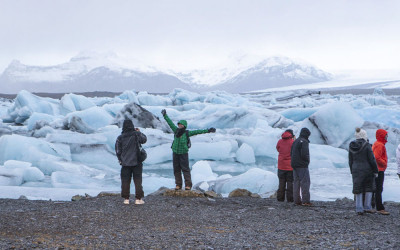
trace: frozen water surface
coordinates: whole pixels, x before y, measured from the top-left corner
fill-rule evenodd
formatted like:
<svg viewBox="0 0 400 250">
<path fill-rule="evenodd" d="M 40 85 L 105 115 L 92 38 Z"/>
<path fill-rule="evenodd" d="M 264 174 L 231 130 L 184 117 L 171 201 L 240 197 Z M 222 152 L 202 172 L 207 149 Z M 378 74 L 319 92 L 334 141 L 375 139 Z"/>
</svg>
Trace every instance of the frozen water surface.
<svg viewBox="0 0 400 250">
<path fill-rule="evenodd" d="M 120 191 L 119 165 L 114 150 L 115 139 L 122 132 L 118 126 L 125 117 L 130 117 L 148 138 L 147 143 L 143 145 L 149 155 L 144 164 L 143 183 L 145 193 L 149 194 L 162 186 L 174 187 L 171 144 L 174 137 L 159 112 L 164 108 L 175 124 L 182 119 L 188 120 L 188 130 L 216 128 L 217 133 L 191 136 L 192 145 L 189 154 L 194 186 L 204 190 L 212 190 L 226 195 L 235 188 L 245 188 L 266 197 L 274 193 L 278 186 L 276 144 L 285 129 L 292 128 L 297 136 L 302 127 L 308 127 L 312 131 L 310 149 L 311 198 L 315 200 L 332 200 L 345 197 L 352 198 L 352 182 L 348 164 L 348 143 L 353 139 L 355 127 L 360 126 L 366 130 L 372 144 L 375 140 L 375 131 L 381 127 L 389 131 L 388 147 L 389 165 L 385 176 L 384 200 L 400 201 L 400 183 L 396 173 L 395 150 L 400 141 L 400 118 L 398 96 L 389 96 L 380 91 L 370 95 L 339 94 L 335 95 L 301 91 L 270 92 L 239 95 L 222 92 L 214 92 L 202 94 L 177 89 L 166 95 L 156 95 L 128 90 L 118 96 L 93 98 L 67 93 L 60 100 L 40 97 L 22 90 L 13 101 L 0 98 L 0 198 L 17 198 L 23 195 L 31 199 L 69 200 L 75 194 L 95 195 L 102 191 Z"/>
</svg>

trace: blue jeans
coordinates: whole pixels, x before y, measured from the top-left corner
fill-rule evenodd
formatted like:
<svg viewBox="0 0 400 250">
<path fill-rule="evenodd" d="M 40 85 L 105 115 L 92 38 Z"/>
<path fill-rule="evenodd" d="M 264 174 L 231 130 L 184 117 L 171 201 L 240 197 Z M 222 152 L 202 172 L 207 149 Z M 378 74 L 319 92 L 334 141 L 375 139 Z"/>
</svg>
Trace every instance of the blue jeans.
<svg viewBox="0 0 400 250">
<path fill-rule="evenodd" d="M 366 192 L 365 195 L 364 205 L 363 202 L 363 193 L 357 194 L 356 195 L 356 212 L 364 212 L 364 210 L 371 210 L 372 208 L 371 206 L 372 192 Z"/>
</svg>

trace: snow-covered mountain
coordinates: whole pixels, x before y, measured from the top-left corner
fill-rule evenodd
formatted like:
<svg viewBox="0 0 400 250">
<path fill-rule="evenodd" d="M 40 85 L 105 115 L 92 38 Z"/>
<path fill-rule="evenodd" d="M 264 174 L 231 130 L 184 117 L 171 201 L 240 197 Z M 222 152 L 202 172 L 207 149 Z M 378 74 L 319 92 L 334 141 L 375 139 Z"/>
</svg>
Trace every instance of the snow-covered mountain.
<svg viewBox="0 0 400 250">
<path fill-rule="evenodd" d="M 333 79 L 332 75 L 313 66 L 297 62 L 285 57 L 271 57 L 260 62 L 242 71 L 233 77 L 223 82 L 212 87 L 214 89 L 229 90 L 229 92 L 245 92 L 265 89 L 266 87 L 270 88 L 277 87 L 327 81 Z"/>
<path fill-rule="evenodd" d="M 199 91 L 222 90 L 234 93 L 252 91 L 274 87 L 319 82 L 330 80 L 332 75 L 314 67 L 301 63 L 297 63 L 286 57 L 273 57 L 249 64 L 240 61 L 236 62 L 229 67 L 224 67 L 207 70 L 197 70 L 185 72 L 175 72 L 171 70 L 158 70 L 154 67 L 149 67 L 139 63 L 134 66 L 121 63 L 120 58 L 113 54 L 82 53 L 65 63 L 52 66 L 29 66 L 15 60 L 9 65 L 0 77 L 0 93 L 16 93 L 23 89 L 33 92 L 79 92 L 102 91 L 120 92 L 128 89 L 153 93 L 166 93 L 175 88 L 180 88 L 193 91 Z"/>
<path fill-rule="evenodd" d="M 8 66 L 0 77 L 0 93 L 16 93 L 23 89 L 34 92 L 54 92 L 52 93 L 73 92 L 107 91 L 116 92 L 134 89 L 138 91 L 146 91 L 154 93 L 164 93 L 169 92 L 174 88 L 192 89 L 188 84 L 184 83 L 175 77 L 155 70 L 149 67 L 135 68 L 121 64 L 116 56 L 112 55 L 104 55 L 83 53 L 62 64 L 51 66 L 31 66 L 25 65 L 15 60 Z"/>
</svg>

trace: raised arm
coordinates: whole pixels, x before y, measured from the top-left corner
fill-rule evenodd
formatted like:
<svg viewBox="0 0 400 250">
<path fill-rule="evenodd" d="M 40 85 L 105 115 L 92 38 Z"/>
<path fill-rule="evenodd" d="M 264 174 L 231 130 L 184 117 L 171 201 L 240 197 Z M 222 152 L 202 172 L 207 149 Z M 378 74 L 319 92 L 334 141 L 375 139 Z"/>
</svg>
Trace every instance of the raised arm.
<svg viewBox="0 0 400 250">
<path fill-rule="evenodd" d="M 168 116 L 166 113 L 166 111 L 164 108 L 161 112 L 163 116 L 167 123 L 174 133 L 176 132 L 177 128 L 177 127 Z"/>
<path fill-rule="evenodd" d="M 200 130 L 196 130 L 188 131 L 189 138 L 191 136 L 192 136 L 200 134 L 211 133 L 215 133 L 216 131 L 216 129 L 214 128 L 210 128 L 208 129 Z"/>
</svg>

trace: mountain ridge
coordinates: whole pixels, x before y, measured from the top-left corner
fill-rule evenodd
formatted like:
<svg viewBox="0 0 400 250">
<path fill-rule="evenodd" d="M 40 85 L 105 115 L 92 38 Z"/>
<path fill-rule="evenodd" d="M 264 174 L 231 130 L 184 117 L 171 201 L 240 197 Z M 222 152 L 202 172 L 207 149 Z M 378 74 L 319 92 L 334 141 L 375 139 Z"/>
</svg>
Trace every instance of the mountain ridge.
<svg viewBox="0 0 400 250">
<path fill-rule="evenodd" d="M 175 88 L 180 88 L 192 91 L 209 91 L 220 90 L 235 93 L 251 91 L 277 86 L 283 86 L 326 81 L 332 79 L 332 75 L 313 66 L 298 63 L 286 57 L 271 57 L 255 63 L 234 68 L 222 68 L 211 70 L 196 70 L 189 72 L 175 72 L 171 70 L 158 70 L 154 67 L 143 66 L 131 67 L 119 63 L 115 55 L 111 54 L 104 56 L 96 54 L 80 54 L 61 64 L 48 66 L 32 66 L 23 64 L 17 60 L 13 60 L 0 76 L 0 92 L 7 93 L 15 93 L 22 89 L 34 92 L 64 92 L 73 91 L 77 92 L 92 91 L 123 91 L 127 89 L 133 89 L 137 91 L 146 91 L 154 93 L 166 93 Z M 207 79 L 214 81 L 214 85 L 204 84 Z"/>
</svg>

